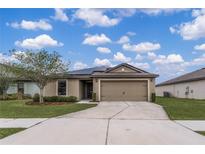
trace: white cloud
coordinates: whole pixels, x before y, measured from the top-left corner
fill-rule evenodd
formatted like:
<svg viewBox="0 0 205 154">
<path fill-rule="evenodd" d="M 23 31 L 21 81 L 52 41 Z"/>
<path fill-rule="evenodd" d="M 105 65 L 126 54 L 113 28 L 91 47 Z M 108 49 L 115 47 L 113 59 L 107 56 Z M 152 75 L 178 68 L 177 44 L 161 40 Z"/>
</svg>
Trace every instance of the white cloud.
<svg viewBox="0 0 205 154">
<path fill-rule="evenodd" d="M 150 9 L 152 8 L 149 8 L 145 9 L 138 9 L 138 11 L 144 13 L 148 15 L 155 16 L 162 14 L 166 14 L 164 15 L 168 14 L 171 14 L 187 10 L 188 9 L 184 9 L 172 8 L 156 8 Z"/>
<path fill-rule="evenodd" d="M 99 66 L 112 66 L 111 62 L 107 59 L 102 59 L 96 58 L 94 61 L 94 65 Z"/>
<path fill-rule="evenodd" d="M 140 61 L 144 59 L 144 57 L 139 54 L 137 54 L 135 58 L 136 60 Z"/>
<path fill-rule="evenodd" d="M 169 54 L 168 56 L 162 55 L 157 56 L 153 61 L 154 64 L 161 64 L 159 65 L 163 64 L 167 64 L 180 63 L 184 62 L 184 61 L 181 55 L 177 54 Z"/>
<path fill-rule="evenodd" d="M 189 61 L 185 61 L 181 55 L 177 54 L 170 54 L 166 56 L 167 55 L 157 55 L 154 53 L 148 53 L 148 58 L 152 60 L 152 62 L 155 66 L 155 73 L 160 74 L 160 78 L 162 78 L 165 80 L 167 80 L 167 78 L 172 78 L 181 75 L 186 72 L 186 70 L 192 66 L 204 66 L 205 64 L 205 54 L 203 54 L 203 55 L 193 59 Z"/>
<path fill-rule="evenodd" d="M 84 21 L 88 27 L 97 26 L 103 27 L 107 27 L 114 26 L 120 23 L 124 17 L 128 17 L 132 16 L 137 13 L 135 12 L 140 12 L 144 13 L 148 15 L 158 15 L 163 13 L 164 14 L 169 14 L 182 11 L 187 9 L 96 9 L 90 8 L 92 9 L 85 8 L 81 8 L 83 9 L 79 9 L 73 14 L 74 19 L 79 19 Z"/>
<path fill-rule="evenodd" d="M 137 34 L 134 32 L 127 32 L 126 34 L 130 36 L 135 36 Z"/>
<path fill-rule="evenodd" d="M 173 54 L 165 55 L 156 55 L 155 53 L 151 52 L 149 52 L 148 55 L 148 59 L 152 60 L 152 62 L 155 66 L 155 73 L 160 74 L 160 77 L 163 78 L 165 79 L 163 80 L 167 80 L 167 78 L 172 78 L 178 75 L 180 75 L 185 72 L 188 62 L 184 61 L 183 57 L 181 55 L 172 53 Z"/>
<path fill-rule="evenodd" d="M 157 55 L 156 54 L 152 52 L 148 52 L 147 56 L 148 54 L 148 59 L 153 60 L 157 58 Z"/>
<path fill-rule="evenodd" d="M 0 63 L 7 63 L 12 62 L 16 60 L 14 56 L 10 56 L 0 53 Z"/>
<path fill-rule="evenodd" d="M 138 62 L 134 63 L 136 62 L 133 62 L 129 63 L 129 64 L 141 69 L 149 69 L 150 67 L 151 66 L 147 63 L 136 63 Z"/>
<path fill-rule="evenodd" d="M 192 61 L 188 64 L 192 66 L 203 65 L 204 67 L 205 63 L 205 54 L 203 54 L 203 55 L 199 57 L 192 60 Z"/>
<path fill-rule="evenodd" d="M 15 45 L 23 48 L 32 49 L 40 49 L 46 47 L 52 47 L 59 46 L 63 46 L 63 43 L 59 42 L 56 40 L 55 40 L 48 35 L 44 34 L 43 34 L 41 35 L 40 35 L 34 38 L 29 38 L 21 41 L 17 41 L 16 40 Z"/>
<path fill-rule="evenodd" d="M 130 40 L 128 36 L 122 36 L 117 42 L 118 44 L 122 44 L 130 42 Z"/>
<path fill-rule="evenodd" d="M 109 48 L 103 47 L 98 47 L 97 50 L 98 52 L 103 53 L 111 53 L 111 50 Z"/>
<path fill-rule="evenodd" d="M 195 19 L 189 22 L 186 22 L 179 25 L 177 25 L 170 27 L 171 34 L 172 33 L 176 33 L 180 35 L 184 40 L 195 40 L 200 38 L 204 38 L 205 36 L 205 11 L 199 11 L 201 10 L 196 11 L 196 9 L 192 14 L 195 18 Z"/>
<path fill-rule="evenodd" d="M 65 22 L 69 20 L 69 19 L 65 12 L 64 13 L 64 9 L 56 8 L 55 11 L 55 16 L 50 17 L 56 20 L 59 20 Z"/>
<path fill-rule="evenodd" d="M 73 65 L 74 70 L 78 70 L 83 69 L 88 67 L 88 65 L 79 61 L 77 62 L 75 62 L 74 67 Z"/>
<path fill-rule="evenodd" d="M 52 30 L 52 25 L 50 25 L 47 21 L 43 20 L 35 21 L 22 20 L 20 23 L 14 22 L 10 24 L 8 22 L 7 25 L 9 25 L 14 28 L 20 29 L 33 30 Z"/>
<path fill-rule="evenodd" d="M 122 9 L 111 9 L 111 11 L 115 12 L 113 13 L 116 17 L 117 16 L 121 18 L 124 17 L 128 17 L 132 16 L 136 13 L 136 9 L 129 8 L 125 9 L 124 8 Z"/>
<path fill-rule="evenodd" d="M 144 42 L 140 43 L 135 45 L 135 44 L 132 45 L 128 43 L 123 45 L 123 49 L 128 51 L 132 51 L 144 53 L 146 52 L 153 51 L 160 49 L 160 47 L 161 47 L 159 43 Z"/>
<path fill-rule="evenodd" d="M 176 77 L 177 76 L 181 75 L 186 72 L 186 66 L 182 64 L 165 64 L 163 65 L 157 65 L 155 69 L 155 73 L 158 74 L 160 74 L 160 77 L 164 79 L 162 80 L 167 80 L 167 79 Z"/>
<path fill-rule="evenodd" d="M 204 66 L 205 64 L 205 54 L 203 54 L 203 55 L 193 59 L 189 61 L 185 61 L 181 55 L 172 53 L 173 54 L 165 55 L 157 55 L 154 53 L 148 53 L 148 59 L 152 60 L 152 62 L 155 66 L 155 73 L 160 74 L 161 78 L 164 78 L 164 80 L 167 80 L 167 78 L 172 78 L 176 76 L 178 76 L 186 72 L 186 69 L 190 67 L 191 66 Z"/>
<path fill-rule="evenodd" d="M 99 36 L 98 34 L 92 35 L 86 34 L 86 38 L 84 39 L 83 44 L 92 45 L 94 46 L 104 44 L 112 42 L 111 41 L 111 39 L 104 34 L 100 34 Z"/>
<path fill-rule="evenodd" d="M 205 14 L 205 9 L 204 8 L 202 9 L 196 9 L 192 10 L 192 16 L 195 17 L 200 16 Z"/>
<path fill-rule="evenodd" d="M 169 29 L 172 34 L 176 33 L 177 29 L 176 31 L 175 27 L 169 27 Z"/>
<path fill-rule="evenodd" d="M 120 19 L 118 18 L 111 18 L 109 17 L 105 14 L 106 10 L 107 9 L 78 9 L 75 13 L 74 17 L 78 19 L 80 19 L 86 22 L 86 23 L 88 27 L 95 26 L 108 27 L 116 25 L 120 22 Z"/>
<path fill-rule="evenodd" d="M 114 59 L 113 57 L 114 61 L 124 62 L 127 63 L 131 61 L 131 58 L 130 57 L 126 57 L 123 53 L 119 52 L 118 51 L 115 55 L 114 53 Z"/>
<path fill-rule="evenodd" d="M 196 50 L 201 50 L 205 51 L 205 42 L 204 44 L 198 45 L 197 45 L 193 48 Z"/>
<path fill-rule="evenodd" d="M 14 52 L 10 55 L 5 54 L 1 53 L 0 54 L 0 61 L 1 63 L 5 63 L 16 62 L 17 61 L 16 56 L 19 55 L 26 56 L 25 52 L 21 51 L 16 51 Z"/>
<path fill-rule="evenodd" d="M 160 74 L 160 77 L 163 78 L 165 79 L 163 80 L 167 80 L 167 78 L 172 78 L 183 73 L 184 73 L 186 66 L 184 64 L 186 63 L 181 55 L 177 54 L 170 54 L 166 56 L 167 55 L 157 55 L 153 52 L 148 52 L 147 55 L 148 59 L 152 60 L 152 62 L 155 66 L 155 73 Z"/>
</svg>

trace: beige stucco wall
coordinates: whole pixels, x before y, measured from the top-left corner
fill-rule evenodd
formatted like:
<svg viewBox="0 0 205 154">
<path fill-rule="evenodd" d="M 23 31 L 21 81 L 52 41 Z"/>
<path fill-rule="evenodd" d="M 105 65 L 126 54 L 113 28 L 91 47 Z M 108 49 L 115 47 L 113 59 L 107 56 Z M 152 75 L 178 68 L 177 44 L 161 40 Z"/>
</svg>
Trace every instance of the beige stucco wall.
<svg viewBox="0 0 205 154">
<path fill-rule="evenodd" d="M 99 99 L 99 79 L 95 78 L 93 78 L 93 93 L 96 93 L 96 97 L 97 101 L 99 101 L 98 97 Z"/>
<path fill-rule="evenodd" d="M 141 78 L 142 79 L 138 78 L 132 79 L 124 78 L 120 78 L 116 80 L 148 80 L 149 85 L 148 86 L 149 88 L 148 101 L 150 101 L 151 96 L 152 95 L 150 94 L 155 92 L 155 79 L 152 79 L 152 80 L 148 78 L 149 79 Z M 94 77 L 93 82 L 93 92 L 97 94 L 96 95 L 97 101 L 100 101 L 100 86 L 99 88 L 100 84 L 99 83 L 102 79 L 103 81 L 103 78 L 95 79 Z M 105 79 L 108 80 L 113 80 L 112 78 L 110 79 Z"/>
<path fill-rule="evenodd" d="M 164 86 L 156 87 L 156 95 L 159 96 L 163 96 L 163 92 L 165 91 L 170 92 L 173 97 L 184 98 L 188 98 L 201 99 L 205 99 L 205 91 L 204 93 L 205 87 L 205 80 L 200 80 L 202 81 L 195 81 L 191 82 L 183 83 L 168 85 Z M 187 85 L 188 87 L 189 85 L 189 94 L 187 95 L 185 95 Z M 193 90 L 193 93 L 190 92 Z"/>
<path fill-rule="evenodd" d="M 67 86 L 68 84 L 67 89 L 68 87 L 68 96 L 76 96 L 78 99 L 79 101 L 81 99 L 80 88 L 80 83 L 79 79 L 69 79 L 68 82 Z"/>
<path fill-rule="evenodd" d="M 82 99 L 83 95 L 83 86 L 82 81 L 81 83 L 79 79 L 67 79 L 67 96 L 76 96 L 79 100 Z M 59 80 L 55 80 L 49 83 L 48 83 L 44 89 L 44 95 L 47 96 L 56 96 L 57 94 L 57 81 Z M 96 94 L 96 97 L 99 102 L 100 98 L 99 100 L 100 97 L 100 83 L 99 85 L 100 80 L 103 80 L 103 78 L 97 79 L 94 78 L 93 81 L 93 92 L 97 93 Z M 151 93 L 154 93 L 155 91 L 155 79 L 142 79 L 138 78 L 138 80 L 149 80 L 149 86 L 148 84 L 149 90 L 149 94 L 148 99 L 150 102 Z M 128 80 L 128 78 L 119 78 L 119 80 Z M 129 79 L 132 80 L 136 80 L 137 78 L 135 79 Z M 114 79 L 109 79 L 112 80 Z"/>
<path fill-rule="evenodd" d="M 153 78 L 154 79 L 150 79 L 150 97 L 152 93 L 155 93 L 155 79 Z"/>
<path fill-rule="evenodd" d="M 55 86 L 57 85 L 56 82 L 58 80 L 54 80 L 50 82 L 44 87 L 44 91 L 42 92 L 44 92 L 44 96 L 56 96 L 57 95 L 56 90 L 57 87 Z"/>
<path fill-rule="evenodd" d="M 81 93 L 82 89 L 82 84 L 80 84 L 81 82 L 77 79 L 69 79 L 65 80 L 67 81 L 67 91 L 66 96 L 75 96 L 79 99 L 81 99 L 82 95 Z M 45 86 L 44 91 L 44 96 L 55 96 L 59 95 L 57 93 L 57 81 L 59 80 L 52 80 L 54 81 L 50 82 Z"/>
</svg>

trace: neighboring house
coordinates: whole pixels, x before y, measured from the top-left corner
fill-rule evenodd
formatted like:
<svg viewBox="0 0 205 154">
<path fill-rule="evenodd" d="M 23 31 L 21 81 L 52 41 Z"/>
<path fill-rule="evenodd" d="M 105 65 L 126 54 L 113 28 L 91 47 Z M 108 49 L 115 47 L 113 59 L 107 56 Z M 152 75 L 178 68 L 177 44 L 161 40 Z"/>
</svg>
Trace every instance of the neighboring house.
<svg viewBox="0 0 205 154">
<path fill-rule="evenodd" d="M 109 68 L 105 67 L 98 67 L 90 68 L 74 71 L 67 73 L 59 74 L 53 77 L 53 81 L 49 82 L 44 89 L 44 96 L 77 96 L 78 100 L 85 99 L 92 99 L 92 93 L 96 93 L 96 100 L 99 101 L 150 101 L 151 95 L 153 93 L 155 93 L 155 79 L 159 75 L 149 73 L 145 71 L 125 63 L 113 67 Z M 39 91 L 39 89 L 35 87 L 35 93 Z M 24 88 L 27 83 L 24 82 Z M 34 85 L 36 83 L 30 83 Z M 26 89 L 24 89 L 25 94 Z"/>
<path fill-rule="evenodd" d="M 173 97 L 184 98 L 203 99 L 205 99 L 205 68 L 203 68 L 184 75 L 178 77 L 156 85 L 156 95 L 159 96 L 163 96 L 164 94 L 164 92 L 169 92 Z"/>
<path fill-rule="evenodd" d="M 35 82 L 33 82 L 25 80 L 18 80 L 20 81 L 16 81 L 16 82 L 11 84 L 8 89 L 7 92 L 7 94 L 11 94 L 20 93 L 27 95 L 34 96 L 34 94 L 39 93 L 40 93 L 40 89 L 38 87 Z"/>
</svg>

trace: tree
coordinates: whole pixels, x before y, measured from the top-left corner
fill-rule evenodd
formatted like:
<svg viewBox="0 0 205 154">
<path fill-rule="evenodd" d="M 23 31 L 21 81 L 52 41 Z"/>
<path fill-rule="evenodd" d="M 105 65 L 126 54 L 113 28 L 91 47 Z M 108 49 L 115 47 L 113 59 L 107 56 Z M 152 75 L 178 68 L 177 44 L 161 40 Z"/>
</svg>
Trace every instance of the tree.
<svg viewBox="0 0 205 154">
<path fill-rule="evenodd" d="M 0 64 L 0 96 L 1 94 L 3 99 L 7 98 L 6 97 L 6 94 L 10 84 L 12 82 L 12 78 L 10 70 L 8 65 L 1 63 Z"/>
<path fill-rule="evenodd" d="M 68 69 L 68 64 L 65 64 L 62 60 L 60 55 L 56 52 L 49 53 L 49 52 L 45 50 L 41 50 L 37 52 L 28 51 L 22 52 L 20 54 L 14 50 L 13 49 L 13 54 L 17 60 L 17 62 L 12 64 L 15 66 L 15 69 L 13 70 L 18 77 L 31 80 L 32 81 L 36 82 L 36 83 L 40 90 L 40 103 L 43 103 L 43 90 L 47 83 L 51 81 L 52 80 L 52 76 L 58 74 L 56 73 L 61 73 L 67 71 Z"/>
</svg>

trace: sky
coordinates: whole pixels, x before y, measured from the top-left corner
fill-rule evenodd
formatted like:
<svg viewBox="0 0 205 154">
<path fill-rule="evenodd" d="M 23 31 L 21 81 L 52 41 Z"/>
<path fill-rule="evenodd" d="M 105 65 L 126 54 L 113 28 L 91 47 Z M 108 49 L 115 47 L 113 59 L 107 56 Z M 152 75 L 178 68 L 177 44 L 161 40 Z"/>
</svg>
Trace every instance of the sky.
<svg viewBox="0 0 205 154">
<path fill-rule="evenodd" d="M 161 75 L 157 78 L 157 83 L 159 83 L 186 73 L 205 67 L 205 9 L 0 9 L 0 61 L 11 61 L 15 60 L 14 56 L 10 55 L 9 51 L 15 49 L 22 52 L 29 49 L 35 52 L 44 49 L 50 52 L 57 51 L 62 57 L 64 61 L 69 61 L 71 64 L 69 70 L 81 69 L 90 67 L 106 65 L 111 67 L 121 63 L 127 63 L 152 73 Z"/>
</svg>

